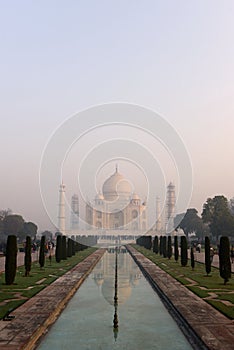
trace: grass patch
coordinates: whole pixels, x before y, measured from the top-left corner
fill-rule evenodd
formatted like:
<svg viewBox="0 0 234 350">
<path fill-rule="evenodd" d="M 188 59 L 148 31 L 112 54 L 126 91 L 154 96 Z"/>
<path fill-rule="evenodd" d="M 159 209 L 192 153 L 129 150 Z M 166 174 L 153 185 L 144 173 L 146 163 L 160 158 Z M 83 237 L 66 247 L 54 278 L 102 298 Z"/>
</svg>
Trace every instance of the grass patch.
<svg viewBox="0 0 234 350">
<path fill-rule="evenodd" d="M 1 305 L 0 310 L 1 314 L 1 318 L 3 318 L 5 316 L 9 309 L 15 309 L 21 305 L 25 302 L 25 300 L 21 300 L 23 299 L 15 301 L 10 301 L 3 305 Z"/>
<path fill-rule="evenodd" d="M 201 298 L 205 298 L 209 296 L 209 292 L 207 290 L 203 290 L 196 286 L 188 286 L 188 290 L 189 288 L 190 290 Z"/>
<path fill-rule="evenodd" d="M 87 249 L 79 252 L 75 255 L 71 257 L 66 260 L 62 260 L 60 263 L 56 263 L 54 255 L 52 258 L 51 265 L 48 258 L 46 260 L 45 267 L 41 269 L 38 262 L 33 262 L 29 278 L 24 276 L 25 271 L 23 266 L 18 267 L 17 270 L 15 280 L 13 285 L 5 285 L 5 273 L 0 273 L 0 285 L 1 289 L 0 294 L 0 319 L 2 319 L 6 313 L 10 308 L 15 309 L 30 298 L 64 274 L 75 266 L 96 250 L 93 246 Z M 12 301 L 10 299 L 18 298 L 14 295 L 20 292 L 20 296 L 18 300 Z M 27 298 L 22 300 L 20 297 Z"/>
<path fill-rule="evenodd" d="M 223 300 L 228 301 L 234 305 L 234 294 L 225 294 L 219 295 L 219 292 L 218 294 L 218 299 L 219 299 Z"/>
<path fill-rule="evenodd" d="M 136 249 L 166 272 L 201 298 L 205 298 L 209 296 L 209 293 L 213 292 L 217 294 L 217 299 L 222 300 L 226 300 L 233 304 L 233 305 L 229 306 L 226 305 L 220 301 L 212 299 L 204 300 L 221 312 L 230 319 L 234 319 L 234 296 L 233 292 L 234 286 L 233 278 L 230 279 L 228 283 L 225 286 L 223 280 L 219 274 L 219 269 L 212 267 L 209 276 L 206 276 L 205 265 L 201 263 L 195 262 L 195 268 L 193 271 L 190 265 L 190 260 L 188 260 L 188 264 L 186 267 L 182 267 L 179 259 L 177 263 L 172 256 L 170 260 L 152 252 L 142 247 L 135 245 L 133 245 Z M 191 282 L 194 282 L 194 285 L 191 285 Z"/>
<path fill-rule="evenodd" d="M 207 300 L 207 302 L 219 311 L 223 313 L 225 315 L 231 315 L 227 317 L 229 317 L 229 318 L 233 319 L 234 317 L 234 305 L 232 306 L 228 306 L 223 303 L 216 300 Z"/>
</svg>

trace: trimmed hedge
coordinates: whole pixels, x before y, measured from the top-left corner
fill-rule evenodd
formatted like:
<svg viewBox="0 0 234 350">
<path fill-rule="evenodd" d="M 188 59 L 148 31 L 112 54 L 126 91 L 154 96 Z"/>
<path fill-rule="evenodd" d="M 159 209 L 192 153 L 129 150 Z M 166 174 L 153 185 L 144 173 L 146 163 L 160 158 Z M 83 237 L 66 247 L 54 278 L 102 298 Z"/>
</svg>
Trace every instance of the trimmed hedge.
<svg viewBox="0 0 234 350">
<path fill-rule="evenodd" d="M 9 235 L 7 239 L 6 251 L 5 268 L 5 279 L 6 285 L 10 285 L 14 283 L 14 281 L 16 273 L 17 263 L 17 239 L 15 235 Z"/>
</svg>

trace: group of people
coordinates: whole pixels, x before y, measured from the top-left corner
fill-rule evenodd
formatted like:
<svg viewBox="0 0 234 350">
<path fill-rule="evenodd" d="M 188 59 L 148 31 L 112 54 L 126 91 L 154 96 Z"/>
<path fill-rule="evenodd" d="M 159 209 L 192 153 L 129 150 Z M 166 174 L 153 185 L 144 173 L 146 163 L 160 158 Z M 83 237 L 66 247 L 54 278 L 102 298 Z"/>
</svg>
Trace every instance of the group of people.
<svg viewBox="0 0 234 350">
<path fill-rule="evenodd" d="M 210 259 L 211 263 L 213 262 L 213 258 L 216 253 L 218 254 L 218 250 L 216 251 L 211 245 L 210 250 Z M 234 263 L 234 244 L 232 244 L 230 251 L 231 264 L 232 263 Z M 201 245 L 199 242 L 198 244 L 194 244 L 194 249 L 195 247 L 196 251 L 200 253 L 201 251 Z"/>
</svg>

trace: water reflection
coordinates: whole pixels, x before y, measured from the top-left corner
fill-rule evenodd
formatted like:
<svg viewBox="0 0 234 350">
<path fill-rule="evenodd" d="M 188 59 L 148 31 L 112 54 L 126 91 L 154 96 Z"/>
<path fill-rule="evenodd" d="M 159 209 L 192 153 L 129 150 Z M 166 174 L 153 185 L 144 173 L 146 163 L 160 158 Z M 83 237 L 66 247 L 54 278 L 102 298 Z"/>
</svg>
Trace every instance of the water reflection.
<svg viewBox="0 0 234 350">
<path fill-rule="evenodd" d="M 140 270 L 133 260 L 134 259 L 129 259 L 129 254 L 125 248 L 122 247 L 118 249 L 118 304 L 123 305 L 130 297 L 133 289 L 139 282 L 140 277 L 141 279 L 141 274 Z M 93 276 L 95 283 L 99 286 L 100 290 L 103 295 L 105 299 L 109 304 L 114 305 L 114 295 L 115 291 L 113 287 L 114 286 L 115 266 L 115 248 L 110 248 L 103 258 L 98 264 L 95 269 Z"/>
<path fill-rule="evenodd" d="M 114 248 L 105 253 L 102 259 L 94 269 L 92 274 L 88 277 L 69 303 L 56 322 L 51 328 L 39 347 L 40 350 L 49 350 L 53 349 L 60 350 L 68 349 L 91 350 L 123 350 L 121 349 L 132 350 L 144 349 L 151 350 L 162 350 L 166 349 L 181 350 L 191 350 L 192 348 L 162 303 L 159 297 L 153 290 L 130 255 L 124 248 L 120 248 L 117 261 L 118 267 L 118 306 L 115 314 L 118 316 L 118 329 L 113 328 L 113 319 L 115 308 L 115 264 L 116 260 Z"/>
<path fill-rule="evenodd" d="M 113 325 L 113 329 L 115 341 L 117 340 L 118 330 L 119 326 L 118 325 L 118 256 L 119 250 L 117 246 L 115 249 L 115 273 L 114 290 L 114 314 Z"/>
</svg>

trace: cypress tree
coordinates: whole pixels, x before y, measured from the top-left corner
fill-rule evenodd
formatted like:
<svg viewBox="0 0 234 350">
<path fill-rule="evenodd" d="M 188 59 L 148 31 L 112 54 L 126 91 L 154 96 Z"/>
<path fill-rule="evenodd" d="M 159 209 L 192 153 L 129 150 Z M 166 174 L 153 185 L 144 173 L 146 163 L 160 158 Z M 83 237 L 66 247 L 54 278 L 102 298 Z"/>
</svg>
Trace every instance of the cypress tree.
<svg viewBox="0 0 234 350">
<path fill-rule="evenodd" d="M 168 259 L 170 259 L 172 255 L 172 247 L 171 236 L 168 236 L 168 240 L 167 251 L 167 255 Z"/>
<path fill-rule="evenodd" d="M 56 248 L 55 255 L 56 261 L 58 264 L 61 260 L 62 256 L 62 236 L 60 235 L 58 235 L 56 239 Z"/>
<path fill-rule="evenodd" d="M 151 250 L 152 246 L 152 236 L 145 236 L 145 248 Z"/>
<path fill-rule="evenodd" d="M 31 270 L 31 260 L 32 262 L 31 253 L 31 237 L 29 236 L 26 237 L 25 255 L 24 259 L 25 273 L 25 277 L 28 277 Z"/>
<path fill-rule="evenodd" d="M 76 240 L 75 245 L 75 252 L 77 253 L 79 250 L 79 244 Z"/>
<path fill-rule="evenodd" d="M 163 257 L 166 258 L 167 256 L 167 236 L 163 236 L 162 243 L 163 241 Z"/>
<path fill-rule="evenodd" d="M 41 238 L 40 244 L 39 259 L 39 263 L 41 268 L 44 267 L 45 261 L 45 237 L 44 234 Z"/>
<path fill-rule="evenodd" d="M 67 258 L 67 249 L 66 236 L 62 236 L 62 260 L 66 260 Z"/>
<path fill-rule="evenodd" d="M 163 255 L 163 237 L 161 234 L 160 239 L 160 245 L 159 249 L 160 255 Z"/>
<path fill-rule="evenodd" d="M 231 271 L 230 252 L 230 245 L 228 237 L 224 236 L 223 235 L 220 239 L 219 258 L 219 265 L 220 275 L 224 280 L 224 284 L 226 284 L 231 276 Z"/>
<path fill-rule="evenodd" d="M 178 236 L 175 236 L 174 239 L 174 252 L 175 260 L 177 263 L 179 256 L 178 241 Z"/>
<path fill-rule="evenodd" d="M 156 236 L 154 237 L 153 246 L 153 252 L 157 254 L 158 254 L 159 250 L 158 241 L 158 236 Z"/>
<path fill-rule="evenodd" d="M 195 262 L 193 249 L 191 246 L 191 252 L 190 256 L 191 260 L 191 264 L 192 270 L 194 270 L 195 264 Z"/>
<path fill-rule="evenodd" d="M 76 243 L 73 239 L 72 241 L 72 255 L 75 255 L 76 251 L 76 246 L 75 248 Z"/>
<path fill-rule="evenodd" d="M 208 236 L 205 236 L 205 267 L 207 275 L 208 277 L 208 275 L 211 271 L 211 267 L 210 252 L 210 240 Z"/>
<path fill-rule="evenodd" d="M 67 257 L 72 257 L 72 242 L 71 238 L 68 238 L 67 247 Z"/>
<path fill-rule="evenodd" d="M 7 285 L 9 285 L 13 284 L 15 278 L 17 265 L 17 239 L 15 235 L 9 235 L 7 239 L 6 251 L 5 266 L 5 281 Z"/>
<path fill-rule="evenodd" d="M 181 236 L 181 264 L 182 266 L 186 266 L 188 261 L 187 245 L 187 240 L 185 236 Z"/>
</svg>

